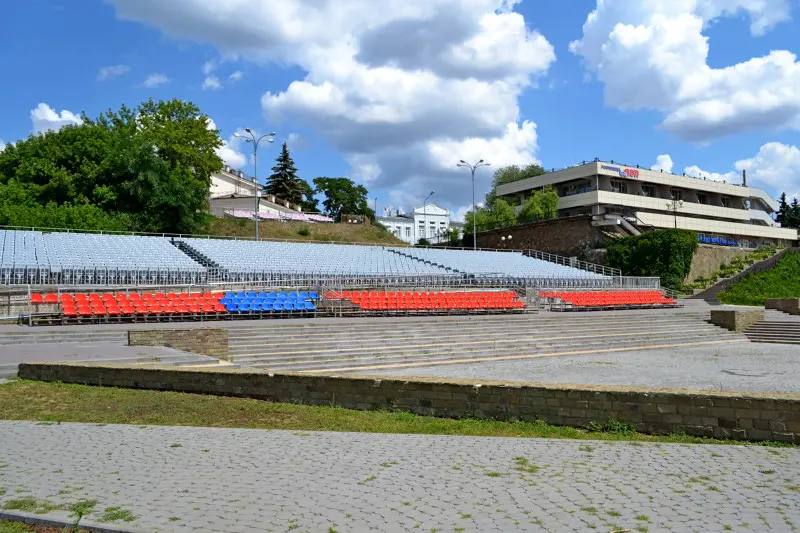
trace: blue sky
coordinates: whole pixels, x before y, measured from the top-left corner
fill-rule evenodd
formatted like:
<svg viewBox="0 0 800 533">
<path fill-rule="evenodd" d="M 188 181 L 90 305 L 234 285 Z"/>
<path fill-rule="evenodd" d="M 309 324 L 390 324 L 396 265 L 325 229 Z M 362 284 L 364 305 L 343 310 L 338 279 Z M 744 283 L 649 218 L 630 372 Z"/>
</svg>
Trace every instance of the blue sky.
<svg viewBox="0 0 800 533">
<path fill-rule="evenodd" d="M 437 203 L 462 215 L 471 198 L 468 173 L 455 169 L 456 160 L 485 158 L 495 165 L 539 161 L 547 168 L 562 167 L 596 157 L 649 166 L 670 161 L 669 169 L 736 181 L 743 168 L 770 193 L 800 194 L 800 66 L 794 56 L 800 48 L 797 2 L 786 0 L 652 0 L 648 2 L 571 0 L 568 8 L 553 0 L 384 0 L 379 11 L 370 0 L 85 0 L 78 2 L 33 0 L 6 5 L 0 68 L 15 77 L 6 81 L 0 105 L 0 139 L 7 144 L 38 130 L 58 127 L 84 111 L 91 117 L 106 109 L 135 104 L 150 97 L 190 99 L 214 120 L 227 144 L 221 156 L 252 174 L 248 147 L 230 136 L 237 130 L 277 131 L 277 139 L 288 141 L 302 178 L 347 175 L 365 183 L 380 207 L 410 207 L 435 189 Z M 262 180 L 279 148 L 267 146 L 259 152 L 259 174 Z M 487 191 L 490 171 L 478 178 L 478 198 Z"/>
</svg>

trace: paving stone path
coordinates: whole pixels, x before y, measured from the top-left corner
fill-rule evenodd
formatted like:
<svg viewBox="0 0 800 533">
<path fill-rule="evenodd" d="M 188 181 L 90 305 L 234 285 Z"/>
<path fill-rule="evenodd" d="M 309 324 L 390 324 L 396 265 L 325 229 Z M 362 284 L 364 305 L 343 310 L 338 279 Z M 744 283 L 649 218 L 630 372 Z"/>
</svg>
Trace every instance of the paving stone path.
<svg viewBox="0 0 800 533">
<path fill-rule="evenodd" d="M 321 532 L 414 532 L 611 531 L 619 528 L 634 531 L 793 531 L 800 527 L 800 449 L 781 448 L 527 439 L 283 431 L 78 424 L 53 424 L 1 421 L 0 426 L 0 502 L 32 496 L 38 502 L 69 503 L 85 498 L 100 500 L 88 520 L 97 522 L 106 507 L 120 507 L 133 513 L 134 522 L 114 522 L 132 530 L 176 532 L 195 531 L 224 532 L 274 531 Z M 43 516 L 67 516 L 61 510 Z"/>
</svg>

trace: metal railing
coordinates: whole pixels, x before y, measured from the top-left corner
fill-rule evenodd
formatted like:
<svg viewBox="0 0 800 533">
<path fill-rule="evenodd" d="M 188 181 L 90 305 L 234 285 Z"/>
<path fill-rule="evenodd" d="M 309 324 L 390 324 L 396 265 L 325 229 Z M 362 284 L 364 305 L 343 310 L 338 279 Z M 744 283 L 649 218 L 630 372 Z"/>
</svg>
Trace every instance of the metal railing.
<svg viewBox="0 0 800 533">
<path fill-rule="evenodd" d="M 523 255 L 537 259 L 594 273 L 612 277 L 621 276 L 621 270 L 619 269 L 608 267 L 579 260 L 575 258 L 571 258 L 534 250 L 522 250 Z"/>
</svg>

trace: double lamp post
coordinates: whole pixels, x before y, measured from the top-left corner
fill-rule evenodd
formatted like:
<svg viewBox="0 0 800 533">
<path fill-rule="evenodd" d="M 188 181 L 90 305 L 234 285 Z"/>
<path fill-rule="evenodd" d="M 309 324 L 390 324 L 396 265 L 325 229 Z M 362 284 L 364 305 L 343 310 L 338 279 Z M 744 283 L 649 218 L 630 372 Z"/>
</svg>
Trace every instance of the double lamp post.
<svg viewBox="0 0 800 533">
<path fill-rule="evenodd" d="M 257 156 L 259 144 L 263 141 L 270 143 L 274 143 L 275 132 L 271 132 L 260 137 L 257 137 L 250 128 L 245 128 L 245 132 L 249 135 L 242 135 L 238 133 L 234 133 L 234 137 L 244 138 L 246 142 L 253 144 L 254 170 L 254 195 L 255 207 L 254 211 L 255 229 L 255 240 L 259 241 L 259 217 L 260 205 L 259 186 L 257 171 Z"/>
</svg>

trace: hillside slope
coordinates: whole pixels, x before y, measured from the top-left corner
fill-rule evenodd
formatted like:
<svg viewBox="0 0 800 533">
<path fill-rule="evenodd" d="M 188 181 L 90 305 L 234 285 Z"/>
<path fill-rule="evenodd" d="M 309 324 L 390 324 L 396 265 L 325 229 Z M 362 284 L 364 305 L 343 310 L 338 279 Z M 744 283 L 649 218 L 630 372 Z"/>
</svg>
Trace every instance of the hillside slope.
<svg viewBox="0 0 800 533">
<path fill-rule="evenodd" d="M 377 225 L 347 224 L 318 224 L 301 222 L 262 221 L 259 225 L 259 238 L 264 239 L 275 239 L 297 241 L 319 241 L 332 242 L 385 244 L 395 246 L 406 246 L 406 244 L 387 231 L 384 227 Z M 211 217 L 206 225 L 199 232 L 203 234 L 232 237 L 254 237 L 254 221 L 245 219 Z"/>
<path fill-rule="evenodd" d="M 763 306 L 766 298 L 800 298 L 800 253 L 790 252 L 780 259 L 774 268 L 746 277 L 734 284 L 726 291 L 717 296 L 721 302 L 726 304 Z"/>
</svg>

